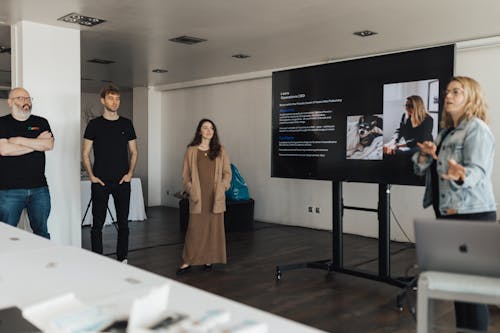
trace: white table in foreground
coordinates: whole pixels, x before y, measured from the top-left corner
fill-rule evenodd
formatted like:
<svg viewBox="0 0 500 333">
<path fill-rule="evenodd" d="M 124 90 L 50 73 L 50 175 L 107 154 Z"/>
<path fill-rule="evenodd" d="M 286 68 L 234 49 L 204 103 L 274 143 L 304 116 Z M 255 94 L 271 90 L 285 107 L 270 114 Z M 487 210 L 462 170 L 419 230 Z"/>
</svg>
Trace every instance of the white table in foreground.
<svg viewBox="0 0 500 333">
<path fill-rule="evenodd" d="M 5 223 L 0 222 L 0 254 L 13 253 L 19 254 L 21 252 L 34 250 L 38 250 L 44 248 L 53 247 L 57 246 L 57 244 L 47 239 L 38 236 L 31 233 L 18 228 L 15 228 Z M 0 269 L 0 271 L 8 268 L 6 267 L 0 268 Z"/>
<path fill-rule="evenodd" d="M 144 202 L 141 180 L 138 178 L 132 178 L 131 183 L 131 188 L 130 207 L 128 221 L 142 221 L 147 219 Z M 88 206 L 89 208 L 87 214 L 83 223 L 83 225 L 88 225 L 92 224 L 92 204 L 90 203 L 91 197 L 91 182 L 88 180 L 81 180 L 81 219 L 83 219 Z M 116 211 L 113 198 L 110 194 L 108 206 L 115 221 L 116 221 Z M 108 211 L 107 210 L 105 224 L 110 224 L 112 221 Z"/>
<path fill-rule="evenodd" d="M 25 231 L 7 226 L 10 230 L 9 236 L 26 240 L 28 246 L 25 250 L 19 249 L 0 254 L 0 267 L 9 268 L 0 270 L 0 309 L 13 306 L 24 309 L 34 304 L 71 292 L 81 301 L 89 305 L 98 304 L 116 308 L 119 313 L 127 313 L 134 299 L 146 295 L 151 288 L 168 284 L 170 288 L 167 309 L 188 315 L 194 319 L 204 315 L 207 311 L 216 309 L 228 311 L 231 316 L 230 322 L 239 323 L 245 320 L 251 320 L 267 324 L 268 332 L 307 333 L 316 333 L 321 331 L 304 325 L 227 299 L 172 280 L 79 248 L 55 245 L 48 248 L 44 242 L 36 242 L 36 236 L 28 235 Z"/>
</svg>

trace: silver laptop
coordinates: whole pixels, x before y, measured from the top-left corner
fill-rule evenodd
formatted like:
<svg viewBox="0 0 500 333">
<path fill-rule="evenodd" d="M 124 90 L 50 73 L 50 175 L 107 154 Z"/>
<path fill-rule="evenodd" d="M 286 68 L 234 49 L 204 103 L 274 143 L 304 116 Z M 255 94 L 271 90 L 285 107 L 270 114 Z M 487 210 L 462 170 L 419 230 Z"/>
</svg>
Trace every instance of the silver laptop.
<svg viewBox="0 0 500 333">
<path fill-rule="evenodd" d="M 417 259 L 420 270 L 427 270 L 498 277 L 500 277 L 500 224 L 491 222 L 420 219 L 415 219 L 415 230 Z"/>
</svg>

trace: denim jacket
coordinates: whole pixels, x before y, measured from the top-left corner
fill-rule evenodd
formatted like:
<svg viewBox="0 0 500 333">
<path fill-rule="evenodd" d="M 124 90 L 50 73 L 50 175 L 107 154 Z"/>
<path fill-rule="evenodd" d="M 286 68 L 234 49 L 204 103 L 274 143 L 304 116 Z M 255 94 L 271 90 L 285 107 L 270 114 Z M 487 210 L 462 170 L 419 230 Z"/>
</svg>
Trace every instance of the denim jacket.
<svg viewBox="0 0 500 333">
<path fill-rule="evenodd" d="M 488 126 L 478 118 L 463 119 L 459 125 L 443 139 L 447 130 L 442 130 L 437 137 L 435 143 L 441 146 L 437 162 L 437 170 L 439 186 L 439 210 L 442 215 L 446 215 L 447 209 L 454 209 L 459 214 L 487 212 L 496 210 L 496 205 L 492 187 L 491 177 L 495 147 L 495 140 Z M 424 209 L 433 203 L 431 184 L 431 176 L 430 167 L 433 161 L 432 157 L 428 156 L 422 163 L 418 163 L 419 151 L 413 155 L 414 169 L 416 175 L 426 175 L 426 187 L 423 202 Z M 466 176 L 462 185 L 454 181 L 443 179 L 440 175 L 447 174 L 448 164 L 449 159 L 453 159 L 466 168 Z"/>
</svg>

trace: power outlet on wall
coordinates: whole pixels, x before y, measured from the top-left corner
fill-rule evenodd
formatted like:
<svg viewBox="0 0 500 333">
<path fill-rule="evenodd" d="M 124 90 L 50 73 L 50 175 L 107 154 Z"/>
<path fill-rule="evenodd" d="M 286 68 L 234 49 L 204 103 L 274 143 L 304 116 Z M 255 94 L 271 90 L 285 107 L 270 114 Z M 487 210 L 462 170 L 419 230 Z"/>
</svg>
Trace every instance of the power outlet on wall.
<svg viewBox="0 0 500 333">
<path fill-rule="evenodd" d="M 315 213 L 319 214 L 320 212 L 320 207 L 316 207 L 315 209 Z"/>
<path fill-rule="evenodd" d="M 308 212 L 311 213 L 313 212 L 313 207 L 311 206 L 308 207 Z"/>
</svg>

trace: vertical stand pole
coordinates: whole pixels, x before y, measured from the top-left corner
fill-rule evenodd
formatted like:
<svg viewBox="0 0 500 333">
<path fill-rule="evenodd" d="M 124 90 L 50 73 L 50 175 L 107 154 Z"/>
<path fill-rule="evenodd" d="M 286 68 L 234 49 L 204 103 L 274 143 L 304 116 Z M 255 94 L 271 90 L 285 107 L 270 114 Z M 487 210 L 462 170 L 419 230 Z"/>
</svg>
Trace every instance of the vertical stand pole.
<svg viewBox="0 0 500 333">
<path fill-rule="evenodd" d="M 342 182 L 338 182 L 334 181 L 332 184 L 332 247 L 333 254 L 332 252 L 333 269 L 337 270 L 343 268 L 343 225 L 342 221 L 343 215 Z"/>
<path fill-rule="evenodd" d="M 386 184 L 379 184 L 379 194 L 378 215 L 379 229 L 378 233 L 379 241 L 379 263 L 379 277 L 390 277 L 390 205 L 390 185 Z"/>
</svg>

